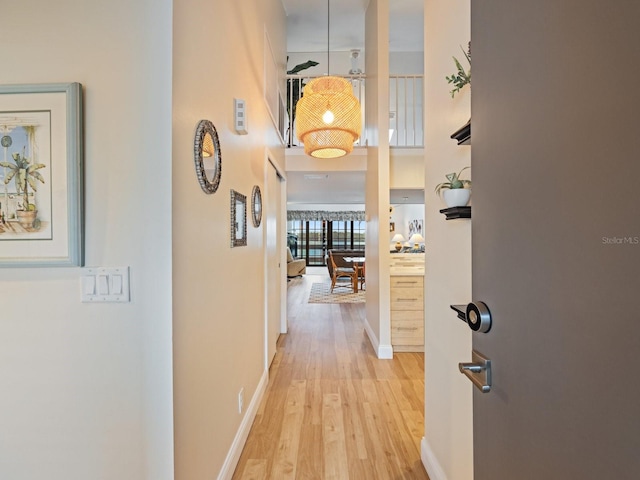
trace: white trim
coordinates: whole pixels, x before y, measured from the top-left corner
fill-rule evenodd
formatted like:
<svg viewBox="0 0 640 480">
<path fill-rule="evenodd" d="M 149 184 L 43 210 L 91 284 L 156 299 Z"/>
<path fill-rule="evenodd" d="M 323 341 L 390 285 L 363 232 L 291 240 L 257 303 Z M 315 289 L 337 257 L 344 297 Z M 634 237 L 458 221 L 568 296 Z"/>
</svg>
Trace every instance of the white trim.
<svg viewBox="0 0 640 480">
<path fill-rule="evenodd" d="M 266 153 L 265 182 L 265 186 L 268 180 L 268 168 L 270 164 L 275 170 L 279 178 L 280 198 L 280 202 L 278 216 L 280 223 L 278 232 L 280 239 L 283 239 L 287 229 L 287 179 L 286 172 L 272 159 L 276 158 L 271 152 L 269 148 L 265 148 Z M 278 245 L 280 253 L 280 306 L 280 333 L 284 334 L 288 333 L 287 296 L 287 280 L 286 267 L 287 263 L 286 242 L 280 240 Z M 264 240 L 266 246 L 266 234 Z M 265 252 L 265 263 L 267 257 Z M 268 364 L 265 368 L 269 368 Z"/>
<path fill-rule="evenodd" d="M 279 83 L 278 64 L 276 60 L 268 33 L 266 23 L 264 26 L 264 38 L 263 89 L 263 97 L 267 111 L 283 147 L 286 143 L 279 125 L 279 109 L 282 108 L 287 116 L 287 110 L 284 102 Z M 269 96 L 275 92 L 275 105 L 271 104 Z"/>
<path fill-rule="evenodd" d="M 230 480 L 232 477 L 247 439 L 254 420 L 268 384 L 268 370 L 264 370 L 263 374 L 261 378 L 243 419 L 237 432 L 231 447 L 226 457 L 223 465 L 216 480 Z"/>
<path fill-rule="evenodd" d="M 393 359 L 393 347 L 390 345 L 381 345 L 377 337 L 371 328 L 366 318 L 363 321 L 365 329 L 371 343 L 377 355 L 378 359 Z"/>
<path fill-rule="evenodd" d="M 378 352 L 378 359 L 393 359 L 393 349 L 392 345 L 379 345 Z"/>
<path fill-rule="evenodd" d="M 446 474 L 445 474 L 428 442 L 424 436 L 421 441 L 421 459 L 424 466 L 430 479 L 433 480 L 447 480 Z"/>
<path fill-rule="evenodd" d="M 367 156 L 368 154 L 367 147 L 362 145 L 355 145 L 352 151 L 349 155 L 349 157 L 340 157 L 344 160 L 345 159 L 352 158 L 358 156 Z M 285 157 L 294 156 L 305 156 L 304 146 L 292 146 L 285 149 Z M 413 151 L 414 154 L 418 152 Z M 295 166 L 294 169 L 295 172 Z"/>
</svg>

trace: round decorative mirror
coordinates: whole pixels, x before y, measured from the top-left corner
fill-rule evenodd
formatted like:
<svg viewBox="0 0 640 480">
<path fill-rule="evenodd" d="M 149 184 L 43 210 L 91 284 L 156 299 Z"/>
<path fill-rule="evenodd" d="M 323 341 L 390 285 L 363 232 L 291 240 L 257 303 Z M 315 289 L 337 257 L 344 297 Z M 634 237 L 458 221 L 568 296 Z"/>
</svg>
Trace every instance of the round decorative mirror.
<svg viewBox="0 0 640 480">
<path fill-rule="evenodd" d="M 215 128 L 211 121 L 207 120 L 201 120 L 198 124 L 196 131 L 194 143 L 194 158 L 197 176 L 202 189 L 205 193 L 210 194 L 215 193 L 218 188 L 221 177 L 221 155 L 219 139 Z"/>
<path fill-rule="evenodd" d="M 252 222 L 254 227 L 259 227 L 261 223 L 262 215 L 262 202 L 261 191 L 258 185 L 255 185 L 252 190 L 251 205 Z"/>
</svg>

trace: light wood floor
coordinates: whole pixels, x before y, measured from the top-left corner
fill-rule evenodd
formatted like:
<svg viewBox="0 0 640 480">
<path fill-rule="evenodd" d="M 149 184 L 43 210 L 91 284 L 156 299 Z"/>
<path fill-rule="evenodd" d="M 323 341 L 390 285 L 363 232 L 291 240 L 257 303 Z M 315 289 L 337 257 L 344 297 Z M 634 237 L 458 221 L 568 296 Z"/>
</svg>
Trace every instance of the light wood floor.
<svg viewBox="0 0 640 480">
<path fill-rule="evenodd" d="M 310 287 L 313 282 L 328 280 L 328 276 L 306 275 L 289 283 L 288 294 L 289 333 L 280 337 L 277 352 L 270 370 L 270 381 L 234 475 L 232 479 L 324 479 L 347 480 L 429 479 L 420 461 L 420 441 L 423 434 L 424 373 L 422 353 L 400 353 L 392 360 L 377 360 L 363 327 L 364 304 L 307 304 Z"/>
</svg>

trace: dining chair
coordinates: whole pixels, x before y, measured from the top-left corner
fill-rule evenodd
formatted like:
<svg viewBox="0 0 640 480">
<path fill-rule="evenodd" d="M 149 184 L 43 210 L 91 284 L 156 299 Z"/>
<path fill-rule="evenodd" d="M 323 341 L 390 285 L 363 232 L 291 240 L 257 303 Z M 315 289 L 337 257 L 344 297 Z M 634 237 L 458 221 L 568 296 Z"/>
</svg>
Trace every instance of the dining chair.
<svg viewBox="0 0 640 480">
<path fill-rule="evenodd" d="M 329 259 L 332 264 L 332 272 L 331 287 L 330 292 L 333 293 L 333 291 L 336 286 L 343 287 L 349 287 L 349 285 L 342 285 L 340 284 L 336 285 L 338 278 L 349 278 L 351 282 L 350 286 L 355 293 L 357 287 L 358 277 L 357 269 L 349 267 L 339 267 L 337 266 L 333 257 L 332 252 L 329 252 Z"/>
</svg>

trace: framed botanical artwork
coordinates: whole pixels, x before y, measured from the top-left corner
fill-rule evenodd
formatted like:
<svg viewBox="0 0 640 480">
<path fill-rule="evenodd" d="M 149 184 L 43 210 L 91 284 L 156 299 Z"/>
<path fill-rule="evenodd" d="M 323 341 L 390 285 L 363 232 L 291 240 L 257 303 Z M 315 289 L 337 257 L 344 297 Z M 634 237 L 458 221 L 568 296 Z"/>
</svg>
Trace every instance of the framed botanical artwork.
<svg viewBox="0 0 640 480">
<path fill-rule="evenodd" d="M 83 201 L 82 88 L 80 83 L 63 83 L 59 84 L 11 85 L 0 86 L 0 267 L 82 266 L 84 261 Z"/>
</svg>

